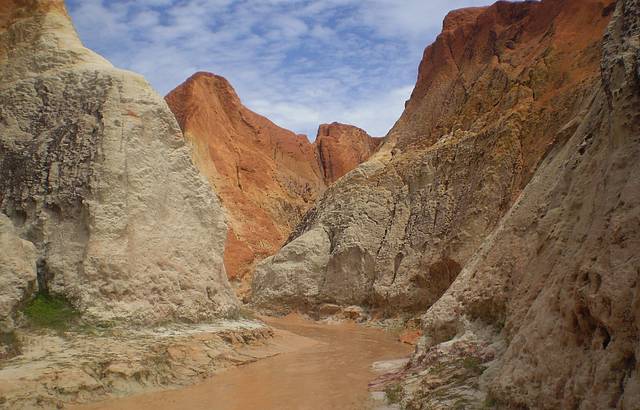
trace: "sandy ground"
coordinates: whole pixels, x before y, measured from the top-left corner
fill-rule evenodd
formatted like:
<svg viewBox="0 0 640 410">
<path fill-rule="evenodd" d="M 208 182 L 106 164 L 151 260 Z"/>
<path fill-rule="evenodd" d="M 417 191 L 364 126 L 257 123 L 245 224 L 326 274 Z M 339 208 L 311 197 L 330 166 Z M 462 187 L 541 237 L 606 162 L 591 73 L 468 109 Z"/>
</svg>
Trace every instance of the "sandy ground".
<svg viewBox="0 0 640 410">
<path fill-rule="evenodd" d="M 395 337 L 381 330 L 363 327 L 352 323 L 326 324 L 307 321 L 300 317 L 292 315 L 284 318 L 266 318 L 267 323 L 276 329 L 276 335 L 270 348 L 280 351 L 276 356 L 234 368 L 214 376 L 199 384 L 184 388 L 143 394 L 76 407 L 75 410 L 120 410 L 205 409 L 209 410 L 254 409 L 367 409 L 374 406 L 368 388 L 368 383 L 377 376 L 371 364 L 378 361 L 391 360 L 408 356 L 412 348 L 397 341 Z"/>
</svg>

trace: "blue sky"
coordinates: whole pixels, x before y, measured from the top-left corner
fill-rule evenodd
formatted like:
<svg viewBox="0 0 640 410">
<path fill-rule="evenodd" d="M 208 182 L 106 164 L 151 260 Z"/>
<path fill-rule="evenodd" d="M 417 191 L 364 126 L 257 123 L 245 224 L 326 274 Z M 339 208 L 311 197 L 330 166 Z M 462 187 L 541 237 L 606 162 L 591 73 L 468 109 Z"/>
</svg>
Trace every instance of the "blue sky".
<svg viewBox="0 0 640 410">
<path fill-rule="evenodd" d="M 398 118 L 413 87 L 423 50 L 439 33 L 444 16 L 451 9 L 489 4 L 491 0 L 67 0 L 68 7 L 84 45 L 107 57 L 114 65 L 142 73 L 161 94 L 165 94 L 197 71 L 208 71 L 224 76 L 231 82 L 245 105 L 284 127 L 314 138 L 319 124 L 336 121 L 357 125 L 375 136 L 383 136 Z"/>
</svg>

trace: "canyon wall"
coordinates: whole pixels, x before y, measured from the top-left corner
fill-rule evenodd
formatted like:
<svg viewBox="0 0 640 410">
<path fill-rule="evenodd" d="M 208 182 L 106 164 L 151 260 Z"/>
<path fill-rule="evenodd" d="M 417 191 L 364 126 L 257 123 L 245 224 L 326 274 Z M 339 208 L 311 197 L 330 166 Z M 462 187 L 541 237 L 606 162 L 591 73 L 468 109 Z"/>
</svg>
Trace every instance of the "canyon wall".
<svg viewBox="0 0 640 410">
<path fill-rule="evenodd" d="M 238 302 L 228 282 L 223 265 L 223 250 L 226 233 L 225 215 L 216 196 L 192 163 L 192 149 L 185 141 L 172 112 L 141 76 L 115 68 L 106 60 L 82 46 L 73 27 L 62 0 L 8 0 L 0 6 L 0 209 L 10 220 L 16 235 L 34 244 L 39 291 L 64 295 L 88 317 L 98 320 L 124 319 L 135 322 L 151 322 L 174 319 L 194 321 L 235 312 Z M 15 246 L 2 246 L 0 260 L 5 260 L 17 252 Z M 24 281 L 33 281 L 33 273 L 25 271 Z"/>
<path fill-rule="evenodd" d="M 380 140 L 369 136 L 362 130 L 352 126 L 336 123 L 320 126 L 317 139 L 313 144 L 305 137 L 280 127 L 243 106 L 234 89 L 226 79 L 217 75 L 201 72 L 194 75 L 166 96 L 166 100 L 176 117 L 186 137 L 194 146 L 194 161 L 218 193 L 227 212 L 230 227 L 225 248 L 225 265 L 230 279 L 234 279 L 240 286 L 239 293 L 243 294 L 247 287 L 251 272 L 256 262 L 275 253 L 302 217 L 328 185 L 338 179 L 372 154 Z"/>
<path fill-rule="evenodd" d="M 426 337 L 413 361 L 405 387 L 409 397 L 404 404 L 409 409 L 449 408 L 457 399 L 467 403 L 468 408 L 479 408 L 484 404 L 474 392 L 478 386 L 489 393 L 483 401 L 499 408 L 578 409 L 635 409 L 640 402 L 640 333 L 640 178 L 640 1 L 620 0 L 602 43 L 601 78 L 593 86 L 585 105 L 570 124 L 566 138 L 554 146 L 514 205 L 444 295 L 422 318 Z M 480 378 L 463 380 L 445 371 L 452 358 L 478 366 Z"/>
<path fill-rule="evenodd" d="M 442 32 L 424 52 L 415 88 L 403 114 L 375 155 L 325 191 L 315 207 L 307 213 L 282 249 L 256 267 L 253 285 L 253 301 L 257 306 L 283 310 L 316 308 L 319 304 L 362 305 L 389 313 L 422 312 L 440 298 L 522 192 L 543 159 L 556 145 L 564 143 L 579 125 L 578 116 L 592 96 L 593 86 L 599 82 L 600 42 L 613 8 L 613 1 L 581 0 L 544 1 L 540 2 L 497 3 L 489 7 L 465 9 L 452 12 L 445 19 Z"/>
</svg>

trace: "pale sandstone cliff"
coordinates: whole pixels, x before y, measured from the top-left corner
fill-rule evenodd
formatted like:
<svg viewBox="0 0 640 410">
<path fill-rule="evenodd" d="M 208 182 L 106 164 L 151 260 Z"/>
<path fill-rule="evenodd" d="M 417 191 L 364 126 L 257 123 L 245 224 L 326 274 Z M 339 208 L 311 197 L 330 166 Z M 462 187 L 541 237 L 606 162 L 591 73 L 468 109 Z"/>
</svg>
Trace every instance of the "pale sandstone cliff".
<svg viewBox="0 0 640 410">
<path fill-rule="evenodd" d="M 106 60 L 82 46 L 61 0 L 9 0 L 0 5 L 0 200 L 0 210 L 11 219 L 18 235 L 36 245 L 39 290 L 66 295 L 87 317 L 103 320 L 126 319 L 140 323 L 172 319 L 198 320 L 226 314 L 236 309 L 237 301 L 227 281 L 222 258 L 226 229 L 223 211 L 207 183 L 198 173 L 191 160 L 191 147 L 186 144 L 173 115 L 162 98 L 156 94 L 141 76 L 112 67 Z M 0 249 L 4 257 L 15 252 L 12 246 Z"/>
<path fill-rule="evenodd" d="M 10 219 L 4 215 L 0 213 L 0 332 L 13 330 L 15 311 L 21 304 L 32 296 L 36 288 L 36 250 L 33 244 L 18 237 Z M 3 354 L 0 350 L 0 358 Z"/>
<path fill-rule="evenodd" d="M 600 41 L 612 10 L 611 1 L 583 0 L 545 1 L 541 2 L 497 3 L 493 6 L 455 11 L 447 15 L 441 35 L 425 51 L 414 90 L 405 111 L 376 155 L 328 189 L 294 232 L 286 245 L 275 255 L 257 266 L 253 286 L 254 302 L 261 307 L 311 308 L 324 303 L 363 305 L 393 313 L 401 311 L 420 312 L 434 303 L 446 290 L 520 194 L 548 151 L 569 137 L 577 124 L 570 125 L 590 97 L 594 85 L 599 81 Z"/>
<path fill-rule="evenodd" d="M 225 249 L 225 264 L 229 278 L 239 281 L 241 295 L 250 278 L 250 274 L 256 262 L 275 253 L 302 217 L 328 185 L 349 171 L 372 154 L 379 142 L 356 127 L 340 124 L 320 125 L 317 141 L 312 144 L 307 138 L 280 127 L 243 106 L 235 91 L 227 80 L 214 74 L 201 72 L 195 74 L 167 95 L 166 99 L 186 137 L 194 146 L 194 161 L 218 193 L 227 212 L 230 226 Z"/>
</svg>

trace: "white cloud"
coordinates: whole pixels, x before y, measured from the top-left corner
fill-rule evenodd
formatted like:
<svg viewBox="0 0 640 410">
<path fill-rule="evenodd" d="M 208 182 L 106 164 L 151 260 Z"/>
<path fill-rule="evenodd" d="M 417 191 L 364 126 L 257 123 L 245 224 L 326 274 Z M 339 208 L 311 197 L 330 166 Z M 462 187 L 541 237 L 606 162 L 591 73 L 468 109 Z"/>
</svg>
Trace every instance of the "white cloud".
<svg viewBox="0 0 640 410">
<path fill-rule="evenodd" d="M 210 71 L 227 77 L 246 105 L 284 127 L 314 137 L 319 123 L 336 121 L 352 123 L 375 135 L 384 135 L 401 113 L 412 88 L 423 49 L 440 30 L 442 20 L 448 9 L 481 4 L 492 0 L 150 0 L 67 0 L 72 17 L 85 44 L 102 54 L 118 66 L 140 72 L 162 93 L 166 93 L 197 71 Z"/>
</svg>

